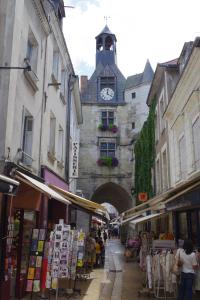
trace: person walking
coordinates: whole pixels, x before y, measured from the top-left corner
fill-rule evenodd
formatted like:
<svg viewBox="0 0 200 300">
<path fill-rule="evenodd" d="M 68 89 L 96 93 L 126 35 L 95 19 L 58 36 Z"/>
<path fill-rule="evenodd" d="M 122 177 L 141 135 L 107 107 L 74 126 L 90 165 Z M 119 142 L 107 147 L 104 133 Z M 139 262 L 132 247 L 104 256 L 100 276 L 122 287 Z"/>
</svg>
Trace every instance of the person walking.
<svg viewBox="0 0 200 300">
<path fill-rule="evenodd" d="M 98 236 L 100 240 L 101 237 L 101 230 L 99 226 L 98 231 Z"/>
<path fill-rule="evenodd" d="M 177 300 L 192 300 L 193 293 L 192 288 L 194 280 L 195 272 L 195 271 L 198 267 L 197 259 L 194 250 L 192 241 L 189 240 L 185 240 L 183 245 L 183 249 L 181 249 L 181 248 L 177 250 L 176 258 L 181 266 L 181 281 L 179 287 Z"/>
<path fill-rule="evenodd" d="M 108 237 L 106 231 L 104 229 L 103 233 L 103 237 L 105 245 L 106 244 L 107 238 Z"/>
<path fill-rule="evenodd" d="M 96 260 L 95 267 L 99 267 L 100 265 L 100 261 L 101 249 L 99 241 L 99 239 L 97 236 L 95 239 L 95 246 L 96 256 Z"/>
<path fill-rule="evenodd" d="M 102 239 L 99 239 L 100 249 L 101 249 L 100 258 L 100 265 L 103 266 L 104 266 L 105 260 L 105 247 Z"/>
</svg>

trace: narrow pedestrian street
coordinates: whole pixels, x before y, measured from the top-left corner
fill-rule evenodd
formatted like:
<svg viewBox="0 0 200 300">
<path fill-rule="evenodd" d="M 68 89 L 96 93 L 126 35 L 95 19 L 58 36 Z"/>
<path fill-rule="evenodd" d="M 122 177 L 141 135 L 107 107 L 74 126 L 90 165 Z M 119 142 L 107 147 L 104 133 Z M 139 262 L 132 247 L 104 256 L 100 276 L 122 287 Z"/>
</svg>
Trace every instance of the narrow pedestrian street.
<svg viewBox="0 0 200 300">
<path fill-rule="evenodd" d="M 77 281 L 77 289 L 81 289 L 81 296 L 75 296 L 74 299 L 91 300 L 131 300 L 138 299 L 138 291 L 142 289 L 142 286 L 145 281 L 145 274 L 141 272 L 138 266 L 137 262 L 129 261 L 131 262 L 126 262 L 124 258 L 124 248 L 118 239 L 112 239 L 107 242 L 106 249 L 106 256 L 105 265 L 104 269 L 100 268 L 94 270 L 91 274 L 90 278 L 85 281 Z M 140 299 L 143 300 L 150 299 L 149 297 L 140 296 Z M 63 300 L 65 298 L 60 298 Z"/>
</svg>

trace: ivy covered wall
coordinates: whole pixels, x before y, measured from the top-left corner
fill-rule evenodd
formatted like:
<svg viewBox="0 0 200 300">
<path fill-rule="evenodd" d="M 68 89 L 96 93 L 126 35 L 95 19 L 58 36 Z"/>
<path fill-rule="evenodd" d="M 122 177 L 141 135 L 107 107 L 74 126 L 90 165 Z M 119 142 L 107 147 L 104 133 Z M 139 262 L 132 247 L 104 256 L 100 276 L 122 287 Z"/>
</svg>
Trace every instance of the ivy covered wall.
<svg viewBox="0 0 200 300">
<path fill-rule="evenodd" d="M 152 183 L 153 182 L 152 177 L 152 168 L 154 167 L 155 155 L 155 114 L 156 100 L 156 96 L 154 96 L 152 103 L 150 107 L 148 118 L 144 124 L 134 148 L 135 156 L 135 184 L 136 204 L 140 204 L 138 200 L 138 194 L 141 192 L 147 192 L 148 199 L 152 197 L 154 193 Z"/>
</svg>

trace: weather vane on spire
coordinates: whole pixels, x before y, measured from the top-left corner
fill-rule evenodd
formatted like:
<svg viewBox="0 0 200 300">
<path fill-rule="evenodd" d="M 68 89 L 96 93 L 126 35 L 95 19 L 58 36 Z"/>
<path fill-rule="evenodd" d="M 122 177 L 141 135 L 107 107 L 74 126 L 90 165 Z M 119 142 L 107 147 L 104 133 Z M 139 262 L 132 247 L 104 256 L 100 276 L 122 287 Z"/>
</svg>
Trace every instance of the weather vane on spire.
<svg viewBox="0 0 200 300">
<path fill-rule="evenodd" d="M 109 16 L 104 16 L 104 20 L 106 21 L 106 26 L 108 22 L 108 19 L 111 17 Z"/>
</svg>

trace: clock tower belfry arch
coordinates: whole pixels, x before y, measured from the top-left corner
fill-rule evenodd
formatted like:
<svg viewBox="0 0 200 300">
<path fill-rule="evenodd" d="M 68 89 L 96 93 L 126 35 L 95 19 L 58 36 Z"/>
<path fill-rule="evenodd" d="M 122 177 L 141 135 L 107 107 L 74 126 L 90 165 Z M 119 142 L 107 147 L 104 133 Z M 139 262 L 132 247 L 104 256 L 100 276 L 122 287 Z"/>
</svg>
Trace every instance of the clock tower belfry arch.
<svg viewBox="0 0 200 300">
<path fill-rule="evenodd" d="M 81 81 L 81 99 L 82 103 L 89 103 L 110 105 L 111 104 L 119 105 L 124 104 L 124 94 L 126 82 L 125 78 L 119 69 L 117 65 L 117 53 L 116 44 L 117 40 L 115 35 L 110 30 L 107 25 L 106 25 L 99 35 L 96 36 L 96 66 L 94 72 L 88 81 L 84 76 L 84 82 Z"/>
<path fill-rule="evenodd" d="M 107 25 L 106 25 L 102 31 L 97 37 L 96 35 L 96 68 L 99 63 L 100 63 L 105 66 L 108 65 L 116 64 L 117 66 L 116 44 L 117 40 L 115 35 L 110 31 Z"/>
</svg>

